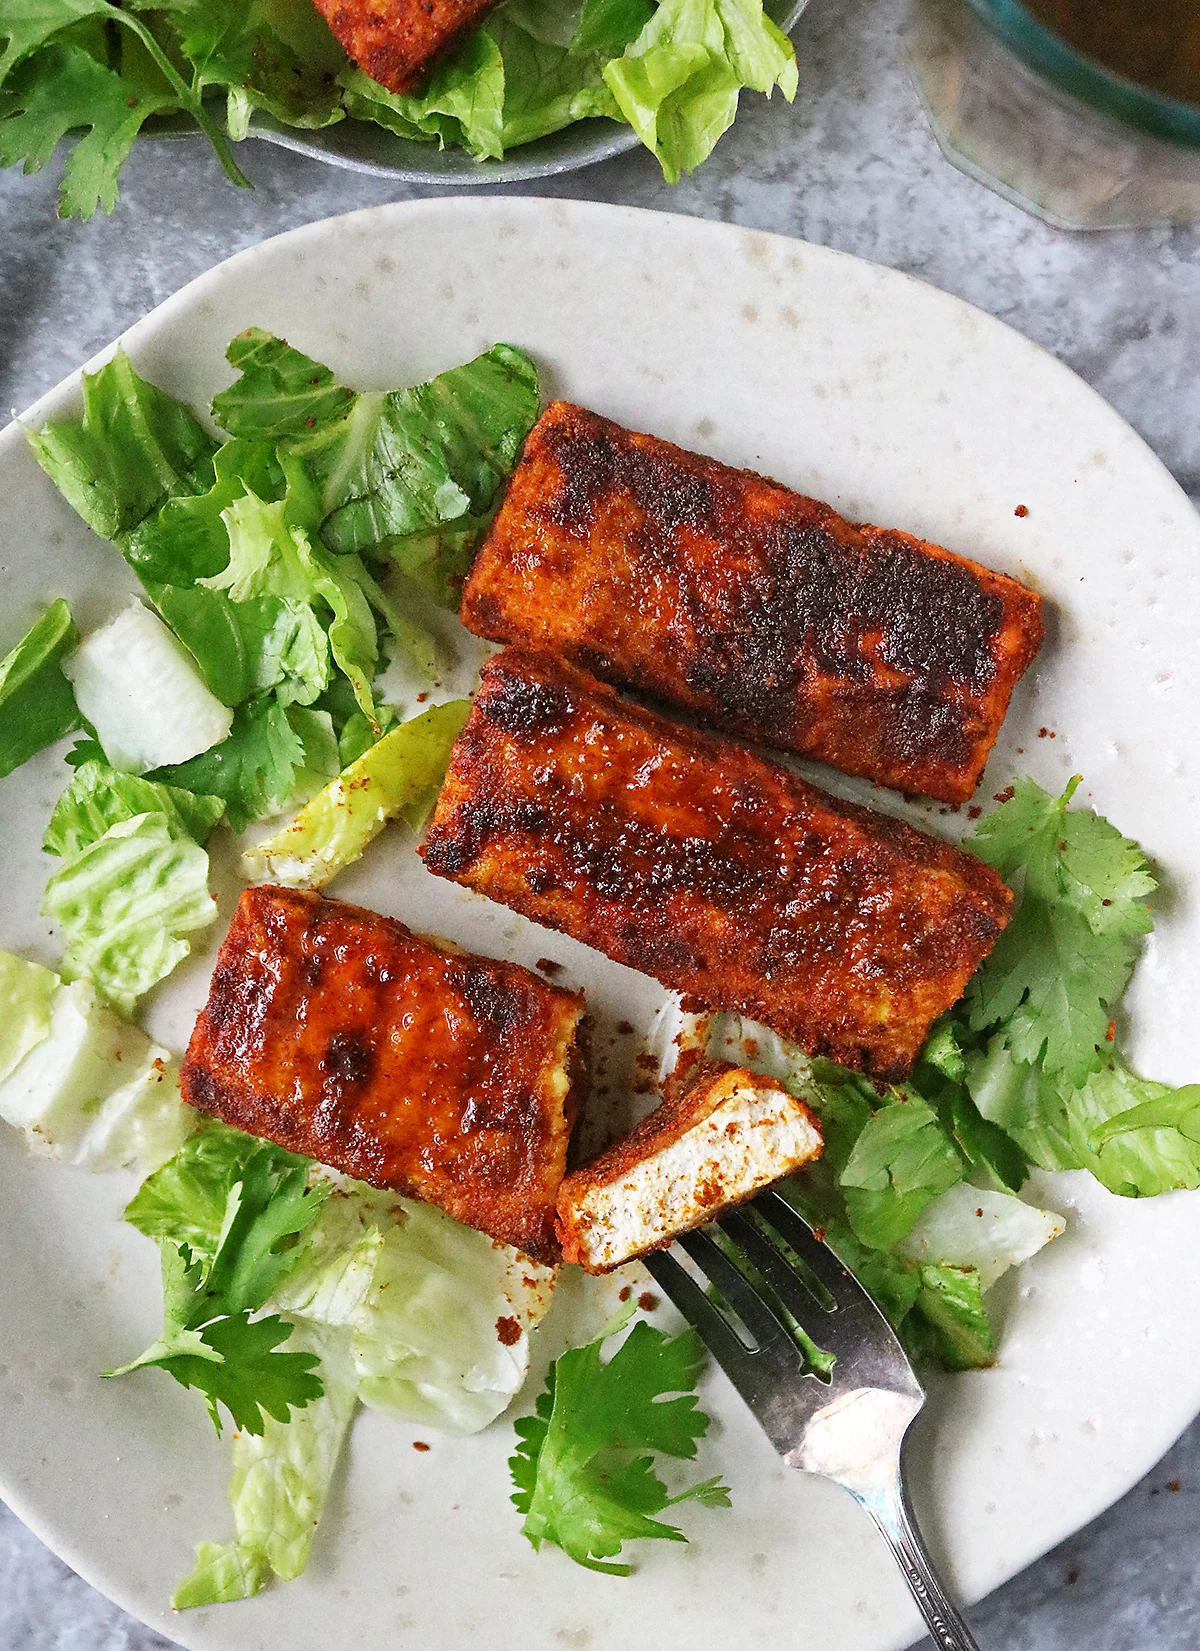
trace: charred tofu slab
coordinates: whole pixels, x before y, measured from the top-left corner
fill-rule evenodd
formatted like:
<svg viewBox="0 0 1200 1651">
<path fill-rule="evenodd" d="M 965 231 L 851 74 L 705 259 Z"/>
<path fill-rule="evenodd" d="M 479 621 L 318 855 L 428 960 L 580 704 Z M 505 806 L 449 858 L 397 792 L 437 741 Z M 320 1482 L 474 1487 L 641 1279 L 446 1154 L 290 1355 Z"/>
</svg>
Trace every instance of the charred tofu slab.
<svg viewBox="0 0 1200 1651">
<path fill-rule="evenodd" d="M 563 1180 L 558 1199 L 558 1231 L 565 1260 L 579 1263 L 589 1273 L 605 1272 L 711 1220 L 819 1156 L 824 1146 L 819 1124 L 809 1107 L 771 1080 L 724 1062 L 701 1062 L 668 1079 L 663 1102 L 622 1141 Z"/>
<path fill-rule="evenodd" d="M 433 1203 L 453 1217 L 543 1262 L 558 1259 L 553 1216 L 573 1118 L 572 1082 L 583 996 L 557 989 L 518 965 L 456 952 L 376 913 L 306 892 L 266 886 L 245 890 L 217 961 L 207 1002 L 192 1035 L 181 1075 L 184 1098 L 203 1112 L 372 1184 Z"/>
<path fill-rule="evenodd" d="M 316 7 L 345 51 L 364 72 L 394 94 L 420 91 L 434 60 L 450 50 L 496 4 L 498 0 L 315 0 Z"/>
<path fill-rule="evenodd" d="M 576 668 L 531 652 L 509 648 L 490 660 L 440 794 L 425 850 L 426 867 L 576 938 L 712 1008 L 744 1012 L 807 1049 L 886 1079 L 905 1075 L 934 1019 L 956 1001 L 1006 923 L 1012 896 L 995 872 L 971 856 L 892 819 L 827 795 L 741 746 L 682 726 L 628 701 Z"/>
<path fill-rule="evenodd" d="M 533 431 L 464 589 L 461 618 L 478 635 L 561 654 L 619 687 L 645 692 L 732 733 L 801 753 L 885 785 L 958 804 L 973 795 L 1017 684 L 1044 636 L 1040 597 L 1013 580 L 902 532 L 849 523 L 828 506 L 764 478 L 631 431 L 575 405 L 551 403 Z"/>
</svg>

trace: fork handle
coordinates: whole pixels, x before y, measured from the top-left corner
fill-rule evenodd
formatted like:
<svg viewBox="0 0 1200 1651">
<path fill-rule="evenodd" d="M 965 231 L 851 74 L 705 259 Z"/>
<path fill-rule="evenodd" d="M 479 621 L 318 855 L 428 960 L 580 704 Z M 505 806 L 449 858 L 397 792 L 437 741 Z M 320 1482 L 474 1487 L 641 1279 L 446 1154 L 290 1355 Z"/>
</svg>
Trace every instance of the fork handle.
<svg viewBox="0 0 1200 1651">
<path fill-rule="evenodd" d="M 926 1623 L 937 1651 L 979 1651 L 978 1645 L 960 1612 L 950 1597 L 935 1569 L 921 1538 L 898 1473 L 891 1483 L 864 1493 L 849 1487 L 871 1516 L 893 1553 Z"/>
</svg>

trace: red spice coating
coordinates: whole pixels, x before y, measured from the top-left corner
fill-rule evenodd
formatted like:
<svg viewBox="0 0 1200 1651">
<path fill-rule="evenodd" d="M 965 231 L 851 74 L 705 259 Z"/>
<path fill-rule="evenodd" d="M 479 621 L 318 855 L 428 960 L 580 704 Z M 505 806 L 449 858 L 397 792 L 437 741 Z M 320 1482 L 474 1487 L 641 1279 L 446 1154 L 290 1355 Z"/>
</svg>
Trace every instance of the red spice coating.
<svg viewBox="0 0 1200 1651">
<path fill-rule="evenodd" d="M 496 4 L 496 0 L 313 0 L 318 10 L 345 51 L 366 74 L 394 93 L 413 93 L 420 88 L 433 59 L 447 52 Z"/>
<path fill-rule="evenodd" d="M 552 1219 L 556 1196 L 565 1168 L 573 1105 L 554 1080 L 572 1059 L 584 998 L 554 987 L 518 965 L 452 951 L 379 914 L 307 892 L 267 886 L 244 890 L 215 967 L 208 1002 L 196 1023 L 180 1077 L 184 1099 L 225 1122 L 381 1187 L 431 1202 L 461 1221 L 544 1262 L 558 1259 Z"/>
<path fill-rule="evenodd" d="M 536 424 L 464 589 L 461 616 L 479 635 L 559 653 L 616 685 L 647 693 L 736 734 L 808 755 L 895 788 L 960 803 L 972 796 L 1015 689 L 1044 635 L 1040 598 L 1014 580 L 901 532 L 849 523 L 828 506 L 757 475 L 633 432 L 580 407 L 555 401 Z"/>
<path fill-rule="evenodd" d="M 455 747 L 427 840 L 425 866 L 606 953 L 713 1008 L 741 1011 L 809 1049 L 889 1079 L 905 1075 L 933 1020 L 954 1002 L 1006 923 L 1012 896 L 994 871 L 969 855 L 887 816 L 835 799 L 742 747 L 681 726 L 630 702 L 574 667 L 525 650 L 507 649 L 489 661 L 470 717 Z"/>
</svg>

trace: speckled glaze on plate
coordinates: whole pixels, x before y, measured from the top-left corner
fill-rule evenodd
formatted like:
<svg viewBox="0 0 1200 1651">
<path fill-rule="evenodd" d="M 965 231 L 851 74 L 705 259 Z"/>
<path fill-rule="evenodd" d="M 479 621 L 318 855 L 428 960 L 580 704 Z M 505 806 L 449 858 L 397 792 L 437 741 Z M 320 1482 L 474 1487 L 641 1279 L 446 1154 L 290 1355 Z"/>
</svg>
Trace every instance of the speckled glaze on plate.
<svg viewBox="0 0 1200 1651">
<path fill-rule="evenodd" d="M 223 346 L 249 323 L 276 329 L 365 389 L 421 379 L 501 337 L 529 349 L 543 365 L 546 390 L 817 494 L 849 516 L 903 527 L 1033 582 L 1049 599 L 1052 623 L 1044 654 L 1018 695 L 980 793 L 985 800 L 1021 771 L 1055 787 L 1079 770 L 1086 797 L 1144 843 L 1164 873 L 1157 928 L 1129 998 L 1134 1063 L 1169 1082 L 1197 1078 L 1193 1005 L 1200 990 L 1200 891 L 1196 846 L 1200 525 L 1188 501 L 1139 438 L 1069 371 L 996 321 L 911 279 L 817 247 L 731 227 L 596 205 L 459 198 L 391 206 L 307 227 L 235 257 L 170 300 L 123 339 L 141 372 L 199 405 L 230 378 Z M 224 1459 L 198 1402 L 155 1372 L 106 1384 L 97 1377 L 156 1333 L 159 1292 L 154 1248 L 118 1221 L 130 1177 L 92 1178 L 31 1161 L 8 1131 L 0 1139 L 0 1490 L 16 1511 L 90 1582 L 191 1651 L 336 1651 L 361 1644 L 511 1651 L 564 1647 L 745 1651 L 802 1640 L 824 1651 L 893 1651 L 920 1630 L 898 1574 L 865 1518 L 836 1487 L 785 1470 L 719 1374 L 706 1378 L 705 1399 L 718 1421 L 698 1466 L 732 1483 L 733 1511 L 690 1514 L 691 1545 L 645 1544 L 629 1581 L 583 1573 L 554 1551 L 534 1556 L 507 1501 L 508 1425 L 412 1451 L 413 1431 L 370 1415 L 359 1421 L 306 1577 L 245 1603 L 172 1617 L 166 1602 L 198 1539 L 228 1535 Z M 935 1381 L 911 1465 L 920 1520 L 962 1595 L 976 1599 L 1122 1495 L 1200 1408 L 1200 1198 L 1118 1201 L 1083 1175 L 1034 1178 L 1031 1196 L 1068 1214 L 1069 1232 L 1000 1291 L 1004 1331 L 996 1370 Z M 334 890 L 491 954 L 562 962 L 562 982 L 585 987 L 602 1016 L 646 1021 L 663 999 L 653 984 L 426 873 L 403 832 L 386 836 Z M 2 653 L 49 595 L 67 595 L 85 628 L 112 613 L 132 587 L 112 549 L 92 537 L 43 477 L 15 427 L 0 435 Z M 0 786 L 5 885 L 0 943 L 53 962 L 56 948 L 35 912 L 48 865 L 36 846 L 64 772 L 48 755 Z M 204 993 L 211 951 L 177 973 L 151 1006 L 153 1030 L 179 1047 Z M 78 405 L 74 377 L 25 415 L 30 422 Z M 227 913 L 236 881 L 228 852 L 214 879 Z"/>
</svg>

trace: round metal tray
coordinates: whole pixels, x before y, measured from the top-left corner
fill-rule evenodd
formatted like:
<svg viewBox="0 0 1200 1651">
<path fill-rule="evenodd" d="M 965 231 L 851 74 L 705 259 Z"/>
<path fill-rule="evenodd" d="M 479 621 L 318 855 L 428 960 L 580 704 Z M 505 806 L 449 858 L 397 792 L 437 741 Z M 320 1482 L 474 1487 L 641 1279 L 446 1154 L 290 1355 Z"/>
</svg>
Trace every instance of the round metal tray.
<svg viewBox="0 0 1200 1651">
<path fill-rule="evenodd" d="M 258 113 L 251 122 L 251 136 L 338 167 L 406 182 L 466 187 L 528 181 L 576 170 L 639 147 L 639 139 L 631 127 L 601 118 L 582 120 L 557 132 L 515 148 L 502 160 L 476 160 L 463 150 L 406 139 L 364 120 L 346 119 L 322 130 L 304 131 L 284 126 Z M 806 8 L 809 0 L 767 0 L 766 11 L 784 32 L 790 32 Z"/>
</svg>

